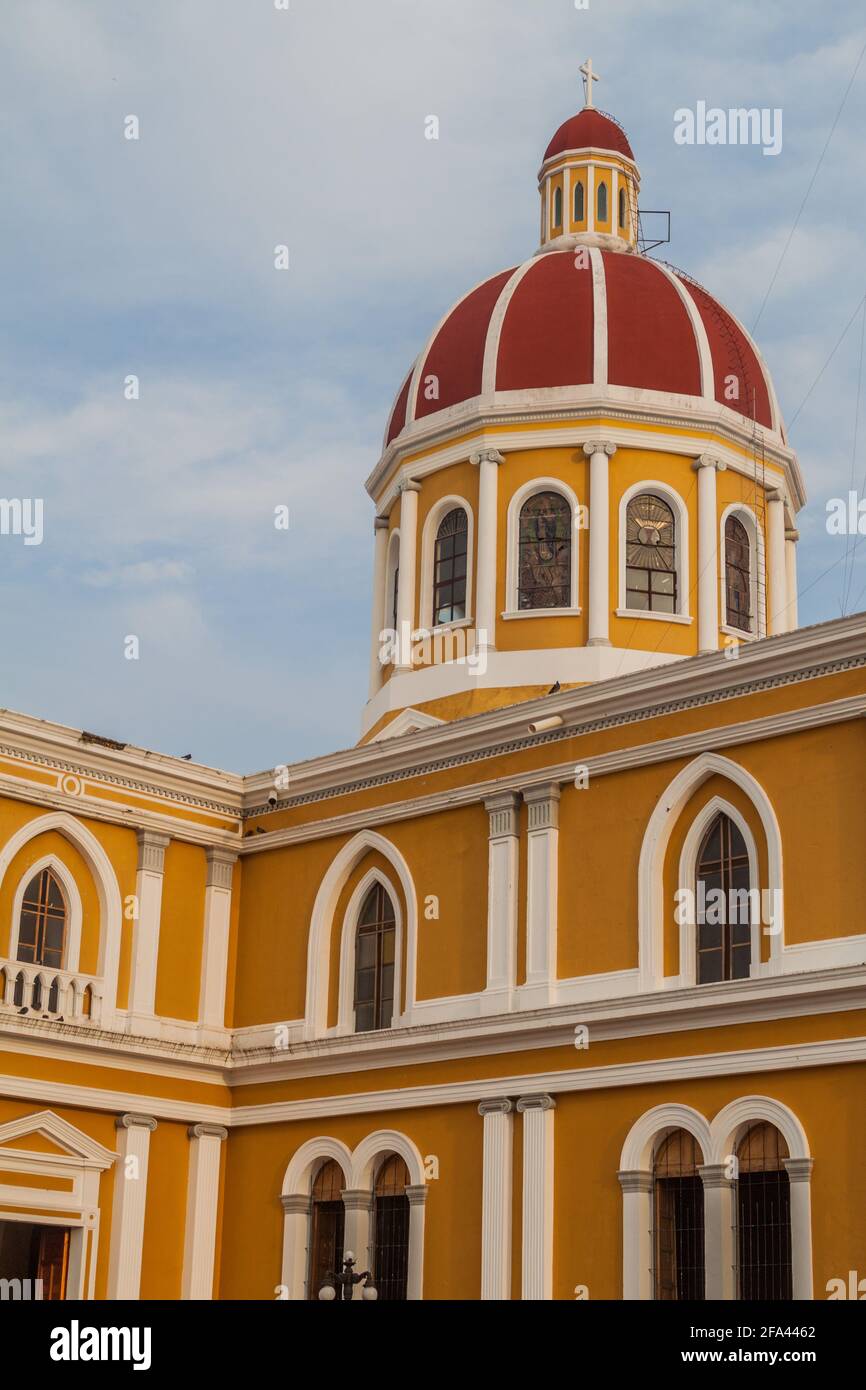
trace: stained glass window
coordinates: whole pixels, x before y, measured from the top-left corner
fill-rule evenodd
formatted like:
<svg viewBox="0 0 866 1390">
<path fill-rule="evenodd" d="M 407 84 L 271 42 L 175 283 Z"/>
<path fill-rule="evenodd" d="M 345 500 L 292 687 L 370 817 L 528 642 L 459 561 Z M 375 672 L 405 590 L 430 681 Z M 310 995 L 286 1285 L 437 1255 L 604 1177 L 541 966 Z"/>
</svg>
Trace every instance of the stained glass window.
<svg viewBox="0 0 866 1390">
<path fill-rule="evenodd" d="M 677 605 L 676 532 L 674 515 L 670 506 L 659 497 L 651 494 L 642 494 L 629 501 L 626 522 L 627 608 L 635 610 L 674 613 Z"/>
<path fill-rule="evenodd" d="M 390 898 L 383 886 L 377 883 L 369 891 L 362 906 L 357 932 L 355 966 L 355 1025 L 357 1033 L 387 1028 L 391 1025 L 394 1007 L 396 928 L 394 909 Z"/>
<path fill-rule="evenodd" d="M 48 869 L 44 869 L 30 881 L 25 891 L 20 916 L 17 957 L 20 961 L 62 968 L 67 911 L 61 888 L 54 874 Z"/>
<path fill-rule="evenodd" d="M 457 507 L 446 515 L 438 528 L 435 546 L 434 568 L 433 619 L 435 626 L 464 619 L 466 614 L 468 532 L 468 520 L 466 510 Z"/>
<path fill-rule="evenodd" d="M 530 497 L 521 508 L 519 530 L 519 580 L 518 609 L 523 610 L 566 608 L 571 606 L 571 567 L 572 521 L 570 504 L 560 493 L 542 492 Z"/>
<path fill-rule="evenodd" d="M 731 626 L 745 632 L 752 632 L 751 597 L 751 550 L 748 532 L 742 522 L 734 515 L 729 515 L 725 524 L 726 622 Z"/>
</svg>

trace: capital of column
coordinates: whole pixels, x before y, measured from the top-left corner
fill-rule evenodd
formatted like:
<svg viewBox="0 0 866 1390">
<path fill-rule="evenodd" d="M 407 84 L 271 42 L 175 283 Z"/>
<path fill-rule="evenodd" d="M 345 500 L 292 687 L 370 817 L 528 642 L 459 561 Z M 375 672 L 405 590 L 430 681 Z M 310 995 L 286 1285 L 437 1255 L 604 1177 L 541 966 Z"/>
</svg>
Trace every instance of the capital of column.
<svg viewBox="0 0 866 1390">
<path fill-rule="evenodd" d="M 814 1164 L 814 1160 L 810 1158 L 803 1158 L 793 1159 L 789 1158 L 783 1161 L 791 1182 L 809 1182 Z"/>
<path fill-rule="evenodd" d="M 155 1131 L 157 1127 L 157 1120 L 153 1117 L 141 1114 L 131 1113 L 126 1113 L 115 1118 L 115 1129 L 121 1129 L 144 1128 L 151 1132 Z"/>
<path fill-rule="evenodd" d="M 486 462 L 490 462 L 498 466 L 505 463 L 505 458 L 497 449 L 489 448 L 473 452 L 470 456 L 470 463 L 474 466 L 478 466 L 482 463 Z"/>
<path fill-rule="evenodd" d="M 529 1112 L 545 1112 L 556 1108 L 556 1103 L 553 1097 L 547 1094 L 536 1094 L 519 1098 L 516 1105 L 517 1112 L 523 1114 Z"/>
<path fill-rule="evenodd" d="M 553 783 L 524 789 L 523 798 L 528 808 L 528 831 L 558 829 L 559 804 L 561 793 L 559 784 Z"/>
<path fill-rule="evenodd" d="M 206 878 L 206 887 L 216 887 L 230 890 L 232 884 L 233 867 L 237 860 L 238 852 L 220 847 L 208 848 L 206 854 L 207 867 Z"/>
<path fill-rule="evenodd" d="M 698 1172 L 702 1180 L 704 1189 L 732 1189 L 735 1185 L 727 1164 L 715 1164 L 711 1165 L 698 1165 Z"/>
<path fill-rule="evenodd" d="M 786 528 L 785 535 L 786 541 L 797 543 L 800 539 L 800 533 L 798 529 L 794 528 Z"/>
<path fill-rule="evenodd" d="M 170 841 L 170 836 L 148 829 L 141 829 L 137 831 L 138 853 L 138 870 L 162 874 L 164 870 L 164 852 Z"/>
<path fill-rule="evenodd" d="M 430 1188 L 425 1184 L 407 1185 L 404 1190 L 405 1194 L 410 1206 L 423 1206 L 426 1202 Z"/>
<path fill-rule="evenodd" d="M 310 1196 L 302 1194 L 291 1194 L 287 1195 L 281 1195 L 280 1200 L 284 1215 L 299 1215 L 308 1216 L 311 1210 L 312 1200 Z"/>
<path fill-rule="evenodd" d="M 653 1173 L 639 1170 L 619 1171 L 617 1177 L 623 1193 L 641 1193 L 648 1194 L 652 1192 L 653 1182 Z"/>
<path fill-rule="evenodd" d="M 354 1211 L 371 1212 L 373 1204 L 373 1193 L 366 1190 L 347 1190 L 342 1191 L 342 1198 L 346 1211 Z"/>
<path fill-rule="evenodd" d="M 409 479 L 403 479 L 397 486 L 397 490 L 398 496 L 409 492 L 416 493 L 421 493 L 421 484 L 415 480 Z"/>
<path fill-rule="evenodd" d="M 597 441 L 588 441 L 582 446 L 584 454 L 590 458 L 594 455 L 601 454 L 605 454 L 611 458 L 617 451 L 617 446 L 611 442 Z"/>
<path fill-rule="evenodd" d="M 777 487 L 767 489 L 766 495 L 768 503 L 773 504 L 784 504 L 785 499 L 785 495 L 782 489 Z"/>
<path fill-rule="evenodd" d="M 221 1141 L 225 1141 L 228 1136 L 228 1130 L 221 1126 L 213 1124 L 202 1123 L 189 1126 L 187 1131 L 189 1139 L 196 1139 L 206 1137 L 211 1137 L 219 1139 Z"/>
<path fill-rule="evenodd" d="M 512 1101 L 506 1098 L 483 1100 L 478 1106 L 478 1113 L 483 1117 L 492 1114 L 510 1114 L 514 1108 Z"/>
<path fill-rule="evenodd" d="M 497 794 L 485 800 L 484 804 L 489 816 L 489 839 L 497 839 L 509 836 L 516 836 L 518 832 L 517 817 L 519 798 L 517 793 L 509 791 Z"/>
<path fill-rule="evenodd" d="M 374 532 L 385 530 L 389 528 L 390 523 L 388 517 L 376 516 L 374 519 Z"/>
<path fill-rule="evenodd" d="M 692 465 L 692 470 L 698 472 L 703 469 L 707 469 L 711 468 L 719 472 L 727 471 L 727 462 L 710 455 L 702 455 L 695 460 Z"/>
</svg>

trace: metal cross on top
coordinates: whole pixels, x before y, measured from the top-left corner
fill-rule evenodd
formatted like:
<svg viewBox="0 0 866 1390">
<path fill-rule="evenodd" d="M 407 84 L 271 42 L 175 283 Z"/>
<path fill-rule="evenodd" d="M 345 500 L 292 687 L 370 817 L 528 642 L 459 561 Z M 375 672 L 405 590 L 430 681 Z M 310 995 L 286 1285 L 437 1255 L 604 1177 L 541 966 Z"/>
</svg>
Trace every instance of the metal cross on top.
<svg viewBox="0 0 866 1390">
<path fill-rule="evenodd" d="M 583 77 L 585 92 L 585 106 L 589 108 L 593 108 L 593 91 L 592 84 L 600 80 L 599 75 L 593 72 L 591 58 L 588 58 L 579 70 Z"/>
</svg>

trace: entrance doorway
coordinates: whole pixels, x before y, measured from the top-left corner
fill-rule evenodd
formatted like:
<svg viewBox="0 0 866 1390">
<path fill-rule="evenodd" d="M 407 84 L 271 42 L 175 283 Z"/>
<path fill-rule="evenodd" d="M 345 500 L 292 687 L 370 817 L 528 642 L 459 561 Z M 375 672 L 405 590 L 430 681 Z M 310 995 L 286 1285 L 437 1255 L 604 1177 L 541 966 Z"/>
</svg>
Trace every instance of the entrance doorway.
<svg viewBox="0 0 866 1390">
<path fill-rule="evenodd" d="M 10 1286 L 17 1292 L 9 1293 L 10 1283 L 4 1283 L 5 1297 L 38 1298 L 45 1300 L 61 1300 L 66 1298 L 69 1260 L 70 1229 L 16 1220 L 0 1220 L 0 1281 L 20 1281 Z"/>
</svg>

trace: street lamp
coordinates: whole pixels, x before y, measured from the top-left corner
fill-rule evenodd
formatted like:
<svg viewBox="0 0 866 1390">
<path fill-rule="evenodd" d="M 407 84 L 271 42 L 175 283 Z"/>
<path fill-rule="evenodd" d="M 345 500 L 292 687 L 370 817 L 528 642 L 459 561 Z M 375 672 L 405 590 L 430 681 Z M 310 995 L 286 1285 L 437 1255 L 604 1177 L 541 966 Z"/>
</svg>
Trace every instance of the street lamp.
<svg viewBox="0 0 866 1390">
<path fill-rule="evenodd" d="M 339 1296 L 343 1301 L 352 1300 L 354 1295 L 354 1286 L 365 1280 L 362 1296 L 363 1300 L 372 1301 L 378 1300 L 378 1292 L 370 1281 L 371 1275 L 369 1271 L 355 1272 L 355 1258 L 353 1252 L 347 1251 L 344 1256 L 342 1272 L 328 1271 L 326 1278 L 334 1282 L 324 1284 L 319 1292 L 318 1297 L 320 1301 L 334 1301 L 338 1296 L 337 1289 L 341 1290 Z"/>
</svg>

